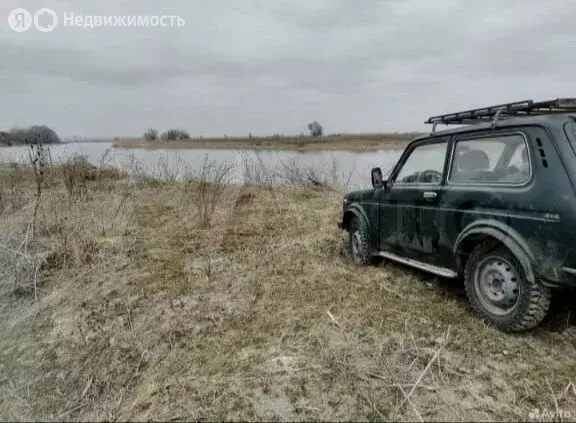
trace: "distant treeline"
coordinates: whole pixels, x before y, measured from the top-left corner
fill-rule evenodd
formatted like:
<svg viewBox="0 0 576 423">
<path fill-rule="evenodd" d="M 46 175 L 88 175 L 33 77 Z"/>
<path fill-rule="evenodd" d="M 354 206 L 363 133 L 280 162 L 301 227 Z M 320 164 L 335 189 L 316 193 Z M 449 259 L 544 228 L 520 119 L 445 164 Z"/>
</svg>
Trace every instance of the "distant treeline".
<svg viewBox="0 0 576 423">
<path fill-rule="evenodd" d="M 299 135 L 286 135 L 276 134 L 265 136 L 254 136 L 250 133 L 247 137 L 238 136 L 208 137 L 210 138 L 198 137 L 192 137 L 189 132 L 183 129 L 169 129 L 161 134 L 157 129 L 151 128 L 147 129 L 143 135 L 143 139 L 150 142 L 163 141 L 245 141 L 249 140 L 268 141 L 312 141 L 347 140 L 351 139 L 360 140 L 388 140 L 397 141 L 410 140 L 421 134 L 415 132 L 407 133 L 394 132 L 386 133 L 360 134 L 336 134 L 326 135 L 323 127 L 318 121 L 312 121 L 307 126 L 309 134 L 300 133 Z"/>
<path fill-rule="evenodd" d="M 250 134 L 247 136 L 227 136 L 215 137 L 191 136 L 187 131 L 178 129 L 172 129 L 160 134 L 156 129 L 149 129 L 143 134 L 143 139 L 150 142 L 161 141 L 188 141 L 231 142 L 262 141 L 271 142 L 275 141 L 290 142 L 303 142 L 322 141 L 322 142 L 355 140 L 359 141 L 363 140 L 368 141 L 408 141 L 423 134 L 419 132 L 399 132 L 377 133 L 352 133 L 330 134 L 326 135 L 308 134 L 291 135 L 279 134 L 256 136 Z"/>
<path fill-rule="evenodd" d="M 35 125 L 27 128 L 14 128 L 7 132 L 0 131 L 0 145 L 7 145 L 9 146 L 14 145 L 39 144 L 53 144 L 60 143 L 61 139 L 55 131 L 47 126 L 43 125 Z"/>
</svg>

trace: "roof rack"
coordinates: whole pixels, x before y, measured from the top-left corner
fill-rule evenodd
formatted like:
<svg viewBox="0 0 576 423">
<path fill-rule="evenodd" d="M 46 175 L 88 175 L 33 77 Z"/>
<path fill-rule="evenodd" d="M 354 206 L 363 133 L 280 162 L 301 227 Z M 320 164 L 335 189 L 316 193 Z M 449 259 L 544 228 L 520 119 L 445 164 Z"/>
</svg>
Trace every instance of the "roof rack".
<svg viewBox="0 0 576 423">
<path fill-rule="evenodd" d="M 454 125 L 476 124 L 490 122 L 495 126 L 498 120 L 515 117 L 528 116 L 544 115 L 576 112 L 576 98 L 561 98 L 553 100 L 537 102 L 530 100 L 503 104 L 431 117 L 425 123 L 434 125 L 433 134 L 437 124 Z"/>
</svg>

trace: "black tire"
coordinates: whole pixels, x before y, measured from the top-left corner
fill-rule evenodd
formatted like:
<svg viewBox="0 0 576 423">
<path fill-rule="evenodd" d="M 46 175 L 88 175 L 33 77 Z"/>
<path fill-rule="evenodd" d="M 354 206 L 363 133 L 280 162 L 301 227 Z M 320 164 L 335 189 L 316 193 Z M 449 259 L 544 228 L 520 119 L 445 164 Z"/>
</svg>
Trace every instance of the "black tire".
<svg viewBox="0 0 576 423">
<path fill-rule="evenodd" d="M 348 247 L 349 253 L 354 262 L 363 266 L 376 265 L 381 261 L 379 256 L 372 256 L 372 249 L 370 243 L 370 237 L 367 225 L 364 220 L 357 217 L 355 217 L 350 221 L 349 232 Z"/>
<path fill-rule="evenodd" d="M 516 257 L 504 246 L 490 242 L 484 242 L 475 248 L 466 263 L 464 282 L 467 296 L 474 310 L 488 322 L 502 331 L 511 332 L 527 331 L 537 326 L 545 318 L 550 306 L 551 291 L 538 281 L 529 281 L 526 276 L 525 270 Z"/>
</svg>

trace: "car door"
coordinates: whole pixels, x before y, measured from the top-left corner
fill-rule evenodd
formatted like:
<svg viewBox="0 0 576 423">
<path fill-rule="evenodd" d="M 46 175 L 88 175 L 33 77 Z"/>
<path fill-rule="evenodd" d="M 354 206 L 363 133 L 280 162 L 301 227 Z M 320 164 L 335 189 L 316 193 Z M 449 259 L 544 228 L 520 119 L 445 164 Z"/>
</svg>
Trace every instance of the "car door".
<svg viewBox="0 0 576 423">
<path fill-rule="evenodd" d="M 432 263 L 439 250 L 439 244 L 440 232 L 438 228 L 439 214 L 437 207 L 440 202 L 445 178 L 448 147 L 449 138 L 432 138 L 414 143 L 407 149 L 393 172 L 385 190 L 380 193 L 379 203 L 379 246 L 381 250 L 396 253 L 411 258 Z"/>
</svg>

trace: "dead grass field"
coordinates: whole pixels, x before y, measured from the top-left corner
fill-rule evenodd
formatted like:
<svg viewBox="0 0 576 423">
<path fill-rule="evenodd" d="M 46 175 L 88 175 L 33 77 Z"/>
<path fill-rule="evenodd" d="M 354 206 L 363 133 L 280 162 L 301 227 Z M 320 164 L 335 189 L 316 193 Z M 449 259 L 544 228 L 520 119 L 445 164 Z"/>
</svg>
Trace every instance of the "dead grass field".
<svg viewBox="0 0 576 423">
<path fill-rule="evenodd" d="M 458 282 L 448 282 L 389 263 L 377 268 L 357 268 L 346 256 L 344 235 L 336 228 L 342 195 L 330 189 L 289 187 L 272 189 L 226 185 L 215 198 L 209 196 L 212 185 L 196 181 L 184 182 L 130 181 L 115 172 L 79 171 L 72 167 L 51 169 L 45 180 L 33 239 L 30 227 L 36 191 L 28 169 L 2 168 L 0 177 L 0 419 L 4 420 L 375 420 L 483 420 L 527 420 L 536 409 L 576 417 L 576 336 L 573 298 L 557 298 L 551 317 L 538 330 L 522 335 L 501 334 L 473 316 Z M 216 207 L 203 209 L 201 203 L 214 201 Z"/>
<path fill-rule="evenodd" d="M 405 148 L 407 143 L 420 134 L 414 133 L 391 133 L 389 134 L 350 134 L 325 136 L 321 138 L 307 137 L 264 137 L 242 138 L 195 139 L 183 141 L 172 141 L 168 142 L 158 141 L 149 142 L 141 139 L 123 140 L 117 141 L 112 145 L 116 148 L 181 149 L 263 149 L 286 150 L 318 151 L 329 150 L 356 151 L 396 150 Z"/>
</svg>

